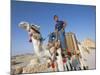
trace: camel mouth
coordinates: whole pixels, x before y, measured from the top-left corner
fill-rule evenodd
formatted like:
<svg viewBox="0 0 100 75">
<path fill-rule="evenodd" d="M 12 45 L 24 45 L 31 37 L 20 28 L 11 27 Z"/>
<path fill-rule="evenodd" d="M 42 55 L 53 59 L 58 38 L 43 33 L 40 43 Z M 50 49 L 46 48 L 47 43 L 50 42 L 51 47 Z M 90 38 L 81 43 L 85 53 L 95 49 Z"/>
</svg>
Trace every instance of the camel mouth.
<svg viewBox="0 0 100 75">
<path fill-rule="evenodd" d="M 21 21 L 23 22 L 20 22 L 18 26 L 23 29 L 28 30 L 29 30 L 30 27 L 28 22 Z"/>
</svg>

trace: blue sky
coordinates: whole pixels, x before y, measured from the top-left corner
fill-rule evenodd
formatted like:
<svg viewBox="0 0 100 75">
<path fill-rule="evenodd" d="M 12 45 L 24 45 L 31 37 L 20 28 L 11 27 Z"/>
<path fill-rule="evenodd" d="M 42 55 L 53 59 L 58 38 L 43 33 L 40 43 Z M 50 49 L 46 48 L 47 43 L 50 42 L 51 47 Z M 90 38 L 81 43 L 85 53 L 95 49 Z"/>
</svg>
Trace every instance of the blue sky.
<svg viewBox="0 0 100 75">
<path fill-rule="evenodd" d="M 12 32 L 11 30 L 12 38 L 12 55 L 20 54 L 24 53 L 28 53 L 33 52 L 32 44 L 28 42 L 29 40 L 29 39 L 28 35 L 26 31 L 18 27 L 18 24 L 22 21 L 27 21 L 27 22 L 35 24 L 40 25 L 40 30 L 43 37 L 45 38 L 49 33 L 54 31 L 54 27 L 55 23 L 54 22 L 53 17 L 55 14 L 58 15 L 60 20 L 63 20 L 67 22 L 68 24 L 68 25 L 65 30 L 67 31 L 65 32 L 74 32 L 76 35 L 78 40 L 81 41 L 85 39 L 86 38 L 90 38 L 95 41 L 95 23 L 96 25 L 95 20 L 95 16 L 96 18 L 95 13 L 96 13 L 95 10 L 96 9 L 95 6 L 89 6 L 79 5 L 63 4 L 55 4 L 45 3 L 29 2 L 13 1 L 12 0 L 11 11 L 11 26 Z"/>
</svg>

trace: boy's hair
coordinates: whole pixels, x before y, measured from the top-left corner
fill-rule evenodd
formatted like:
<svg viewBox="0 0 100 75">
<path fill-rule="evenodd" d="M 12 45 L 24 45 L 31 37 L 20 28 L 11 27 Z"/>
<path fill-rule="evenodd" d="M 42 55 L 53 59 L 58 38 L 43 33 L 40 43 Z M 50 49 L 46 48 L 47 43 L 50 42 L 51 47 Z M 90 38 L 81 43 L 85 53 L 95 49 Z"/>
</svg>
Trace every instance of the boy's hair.
<svg viewBox="0 0 100 75">
<path fill-rule="evenodd" d="M 58 16 L 56 15 L 54 15 L 54 20 L 56 16 L 58 19 Z"/>
</svg>

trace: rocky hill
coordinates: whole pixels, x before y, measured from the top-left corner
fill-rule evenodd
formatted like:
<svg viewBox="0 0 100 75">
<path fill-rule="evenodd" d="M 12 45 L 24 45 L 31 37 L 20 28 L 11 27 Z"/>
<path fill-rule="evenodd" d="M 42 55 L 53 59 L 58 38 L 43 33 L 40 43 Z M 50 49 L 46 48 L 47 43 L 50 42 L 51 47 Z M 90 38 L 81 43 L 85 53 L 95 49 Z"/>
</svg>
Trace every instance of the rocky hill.
<svg viewBox="0 0 100 75">
<path fill-rule="evenodd" d="M 87 38 L 80 43 L 85 47 L 90 48 L 94 48 L 92 49 L 97 48 L 95 46 L 95 42 L 89 38 Z"/>
</svg>

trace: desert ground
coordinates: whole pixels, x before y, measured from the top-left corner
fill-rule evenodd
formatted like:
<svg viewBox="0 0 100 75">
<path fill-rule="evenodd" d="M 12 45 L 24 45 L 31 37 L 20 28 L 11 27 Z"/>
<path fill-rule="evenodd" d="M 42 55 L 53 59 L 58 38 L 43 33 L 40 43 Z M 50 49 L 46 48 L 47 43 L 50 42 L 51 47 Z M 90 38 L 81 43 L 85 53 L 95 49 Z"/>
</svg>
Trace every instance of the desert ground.
<svg viewBox="0 0 100 75">
<path fill-rule="evenodd" d="M 11 73 L 12 75 L 26 73 L 24 74 L 29 73 L 33 73 L 48 72 L 52 72 L 51 68 L 48 68 L 48 64 L 46 60 L 48 58 L 46 57 L 45 57 L 39 60 L 37 58 L 35 55 L 36 54 L 27 53 L 25 54 L 18 55 L 14 56 L 11 56 Z M 85 49 L 87 48 L 85 48 L 81 49 L 82 55 L 83 60 L 84 60 L 86 65 L 88 65 L 88 69 L 91 70 L 92 70 L 96 68 L 96 48 L 94 47 L 92 48 Z M 81 44 L 82 46 L 84 45 L 82 44 Z M 94 43 L 93 47 L 95 45 Z M 90 46 L 90 43 L 89 44 Z"/>
</svg>

